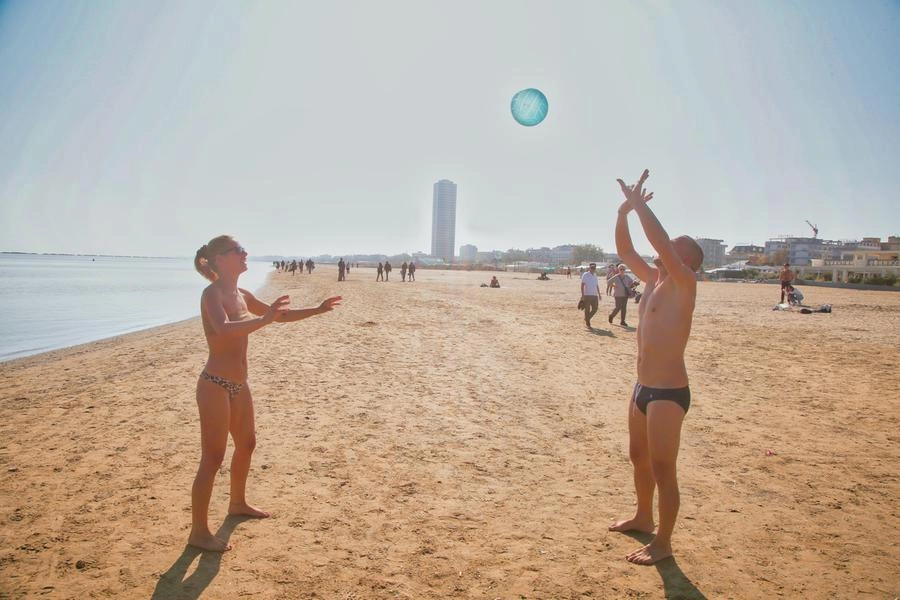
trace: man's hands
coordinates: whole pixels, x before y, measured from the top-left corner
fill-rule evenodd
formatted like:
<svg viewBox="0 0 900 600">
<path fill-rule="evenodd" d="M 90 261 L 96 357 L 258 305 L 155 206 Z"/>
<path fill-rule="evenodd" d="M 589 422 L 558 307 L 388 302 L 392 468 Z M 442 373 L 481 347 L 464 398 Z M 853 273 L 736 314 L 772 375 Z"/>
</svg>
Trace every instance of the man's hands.
<svg viewBox="0 0 900 600">
<path fill-rule="evenodd" d="M 627 185 L 622 179 L 617 179 L 618 182 L 626 199 L 620 207 L 618 212 L 623 215 L 642 204 L 644 204 L 652 199 L 654 193 L 643 190 L 643 185 L 649 177 L 649 170 L 645 169 L 636 183 L 631 186 Z"/>
</svg>

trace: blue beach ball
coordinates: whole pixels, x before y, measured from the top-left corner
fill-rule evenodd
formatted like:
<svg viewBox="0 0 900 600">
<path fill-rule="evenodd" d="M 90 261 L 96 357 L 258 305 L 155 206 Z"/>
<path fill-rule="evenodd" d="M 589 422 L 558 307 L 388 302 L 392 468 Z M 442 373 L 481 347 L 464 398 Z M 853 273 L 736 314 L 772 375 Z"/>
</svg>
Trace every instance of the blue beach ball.
<svg viewBox="0 0 900 600">
<path fill-rule="evenodd" d="M 544 120 L 548 112 L 548 102 L 546 97 L 539 89 L 529 88 L 517 92 L 513 97 L 511 103 L 511 109 L 512 115 L 517 122 L 522 125 L 531 127 L 539 124 Z"/>
</svg>

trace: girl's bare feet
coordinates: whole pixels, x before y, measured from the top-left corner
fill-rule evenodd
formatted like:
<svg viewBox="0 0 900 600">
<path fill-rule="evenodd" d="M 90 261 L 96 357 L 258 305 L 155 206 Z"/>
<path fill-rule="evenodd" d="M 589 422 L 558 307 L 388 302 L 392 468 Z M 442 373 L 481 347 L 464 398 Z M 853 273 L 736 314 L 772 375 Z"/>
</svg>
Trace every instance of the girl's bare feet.
<svg viewBox="0 0 900 600">
<path fill-rule="evenodd" d="M 224 552 L 232 549 L 232 545 L 208 532 L 202 533 L 194 533 L 193 530 L 189 537 L 188 544 L 203 550 L 215 552 Z"/>
<path fill-rule="evenodd" d="M 269 512 L 264 511 L 254 506 L 245 503 L 229 504 L 228 514 L 236 516 L 248 516 L 254 518 L 268 518 L 271 516 Z"/>
</svg>

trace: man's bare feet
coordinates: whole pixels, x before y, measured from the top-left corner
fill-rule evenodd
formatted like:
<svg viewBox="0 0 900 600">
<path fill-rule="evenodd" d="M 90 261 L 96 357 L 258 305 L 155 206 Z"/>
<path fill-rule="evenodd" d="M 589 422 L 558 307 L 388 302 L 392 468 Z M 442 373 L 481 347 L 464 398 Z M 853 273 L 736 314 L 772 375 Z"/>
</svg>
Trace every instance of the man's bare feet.
<svg viewBox="0 0 900 600">
<path fill-rule="evenodd" d="M 269 512 L 264 511 L 254 506 L 244 503 L 239 504 L 229 504 L 228 514 L 235 516 L 248 516 L 254 518 L 268 518 L 271 516 Z"/>
<path fill-rule="evenodd" d="M 203 550 L 215 552 L 224 552 L 232 549 L 232 545 L 208 532 L 197 534 L 192 532 L 189 537 L 188 544 Z"/>
<path fill-rule="evenodd" d="M 626 556 L 626 560 L 634 564 L 643 565 L 652 565 L 662 560 L 672 556 L 671 544 L 665 544 L 654 541 Z"/>
<path fill-rule="evenodd" d="M 609 531 L 621 532 L 634 531 L 638 531 L 646 533 L 654 533 L 655 529 L 655 526 L 652 520 L 634 517 L 629 519 L 619 521 L 612 524 L 608 527 Z"/>
</svg>

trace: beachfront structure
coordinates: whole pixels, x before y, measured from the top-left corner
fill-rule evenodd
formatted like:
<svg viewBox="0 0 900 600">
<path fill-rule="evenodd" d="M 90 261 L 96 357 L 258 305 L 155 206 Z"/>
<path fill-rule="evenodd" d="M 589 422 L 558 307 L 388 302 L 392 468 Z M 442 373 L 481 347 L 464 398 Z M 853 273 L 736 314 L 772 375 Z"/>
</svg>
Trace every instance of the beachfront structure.
<svg viewBox="0 0 900 600">
<path fill-rule="evenodd" d="M 706 267 L 717 267 L 725 264 L 725 251 L 726 245 L 721 239 L 699 238 L 694 239 L 703 251 L 704 255 L 703 265 Z"/>
<path fill-rule="evenodd" d="M 452 263 L 454 258 L 457 186 L 454 182 L 447 180 L 441 180 L 433 184 L 433 207 L 431 256 L 442 259 L 448 263 Z"/>
<path fill-rule="evenodd" d="M 491 251 L 483 252 L 478 252 L 475 260 L 476 264 L 491 265 L 496 266 L 503 262 L 504 252 L 499 250 L 493 250 Z"/>
<path fill-rule="evenodd" d="M 460 246 L 459 251 L 459 256 L 460 262 L 467 263 L 475 263 L 477 258 L 478 253 L 478 249 L 475 245 L 468 244 Z"/>
<path fill-rule="evenodd" d="M 762 246 L 758 246 L 750 244 L 739 244 L 732 247 L 732 248 L 726 255 L 726 259 L 728 263 L 733 263 L 755 259 L 764 257 L 765 253 L 765 248 Z"/>
<path fill-rule="evenodd" d="M 572 264 L 575 245 L 561 245 L 551 248 L 547 247 L 535 248 L 530 248 L 525 251 L 529 260 L 543 263 L 549 265 L 568 265 Z"/>
<path fill-rule="evenodd" d="M 860 242 L 854 241 L 836 241 L 805 237 L 780 236 L 769 240 L 765 243 L 765 255 L 770 258 L 779 253 L 784 253 L 784 261 L 793 266 L 810 266 L 813 259 L 834 260 L 839 260 L 843 253 L 855 249 Z"/>
<path fill-rule="evenodd" d="M 886 242 L 882 242 L 880 238 L 868 237 L 852 244 L 843 243 L 844 249 L 838 257 L 812 258 L 809 265 L 797 267 L 798 276 L 802 278 L 810 274 L 830 273 L 832 282 L 848 282 L 851 275 L 861 275 L 864 279 L 873 276 L 887 277 L 891 276 L 900 277 L 900 236 L 890 236 Z"/>
</svg>

